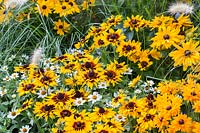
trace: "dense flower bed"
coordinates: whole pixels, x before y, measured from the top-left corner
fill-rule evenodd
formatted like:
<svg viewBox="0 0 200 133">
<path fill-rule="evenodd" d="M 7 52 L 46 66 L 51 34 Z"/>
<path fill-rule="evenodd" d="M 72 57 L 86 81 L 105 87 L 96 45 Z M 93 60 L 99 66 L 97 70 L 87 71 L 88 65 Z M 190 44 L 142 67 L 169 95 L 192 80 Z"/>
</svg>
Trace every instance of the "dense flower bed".
<svg viewBox="0 0 200 133">
<path fill-rule="evenodd" d="M 8 113 L 1 112 L 2 116 L 8 119 L 2 127 L 2 131 L 9 130 L 13 132 L 19 131 L 23 133 L 31 132 L 76 133 L 83 133 L 92 132 L 96 133 L 145 132 L 165 132 L 174 133 L 178 132 L 197 133 L 200 131 L 199 115 L 200 109 L 200 93 L 199 74 L 200 50 L 198 38 L 198 29 L 191 20 L 189 15 L 183 13 L 181 14 L 175 14 L 175 17 L 163 15 L 156 16 L 151 20 L 146 20 L 145 17 L 138 15 L 127 16 L 119 15 L 113 15 L 97 26 L 91 26 L 87 33 L 81 40 L 77 42 L 63 55 L 47 58 L 43 54 L 42 48 L 37 48 L 32 57 L 31 63 L 24 64 L 14 67 L 14 73 L 10 74 L 7 67 L 1 67 L 1 73 L 5 75 L 2 83 L 5 87 L 1 89 L 2 103 L 2 107 L 8 107 Z M 74 0 L 65 1 L 61 1 L 57 4 L 47 1 L 37 0 L 37 9 L 42 16 L 57 15 L 60 17 L 53 28 L 61 36 L 67 32 L 70 25 L 62 21 L 62 17 L 71 14 L 80 12 L 79 6 L 75 5 Z M 8 84 L 15 84 L 13 90 L 6 90 Z M 81 6 L 84 11 L 89 6 L 84 1 Z M 68 7 L 74 6 L 65 12 L 64 6 Z M 94 0 L 88 4 L 94 4 Z"/>
</svg>

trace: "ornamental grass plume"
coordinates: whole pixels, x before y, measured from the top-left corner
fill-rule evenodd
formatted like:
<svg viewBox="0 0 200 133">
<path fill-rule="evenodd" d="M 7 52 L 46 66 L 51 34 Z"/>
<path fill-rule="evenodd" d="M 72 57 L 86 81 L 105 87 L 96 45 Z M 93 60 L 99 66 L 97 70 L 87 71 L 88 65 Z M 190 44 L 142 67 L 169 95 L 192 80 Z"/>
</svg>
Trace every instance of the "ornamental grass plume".
<svg viewBox="0 0 200 133">
<path fill-rule="evenodd" d="M 7 0 L 5 3 L 6 8 L 10 8 L 19 7 L 23 5 L 27 2 L 29 1 L 27 0 Z"/>
<path fill-rule="evenodd" d="M 31 64 L 39 65 L 40 61 L 42 57 L 42 48 L 40 48 L 36 49 L 33 53 L 33 54 L 31 58 Z"/>
<path fill-rule="evenodd" d="M 189 3 L 178 2 L 176 3 L 172 3 L 169 7 L 168 12 L 173 15 L 180 14 L 178 13 L 187 15 L 189 14 L 192 14 L 193 12 L 193 6 L 188 4 Z"/>
</svg>

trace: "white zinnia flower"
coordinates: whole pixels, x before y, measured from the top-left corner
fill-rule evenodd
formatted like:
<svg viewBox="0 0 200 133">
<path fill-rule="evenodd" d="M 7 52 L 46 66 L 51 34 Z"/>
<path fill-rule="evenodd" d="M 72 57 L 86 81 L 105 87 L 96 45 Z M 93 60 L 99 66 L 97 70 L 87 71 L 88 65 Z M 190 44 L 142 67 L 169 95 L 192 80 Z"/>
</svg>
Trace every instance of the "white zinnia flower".
<svg viewBox="0 0 200 133">
<path fill-rule="evenodd" d="M 140 89 L 136 89 L 135 92 L 136 94 L 140 94 L 142 91 Z"/>
<path fill-rule="evenodd" d="M 87 100 L 83 100 L 82 96 L 81 98 L 76 98 L 74 102 L 74 105 L 77 106 L 83 105 L 86 101 Z"/>
<path fill-rule="evenodd" d="M 0 96 L 2 97 L 7 93 L 7 89 L 5 89 L 2 87 L 0 87 Z"/>
<path fill-rule="evenodd" d="M 26 126 L 22 126 L 20 129 L 20 132 L 18 133 L 28 133 L 31 128 L 31 127 L 28 126 L 30 125 L 24 125 Z"/>
<path fill-rule="evenodd" d="M 122 73 L 126 75 L 131 75 L 133 70 L 130 68 L 128 68 L 126 72 Z"/>
<path fill-rule="evenodd" d="M 19 74 L 18 73 L 15 73 L 11 74 L 10 78 L 13 79 L 15 79 L 19 77 Z"/>
<path fill-rule="evenodd" d="M 102 97 L 98 92 L 93 92 L 93 94 L 91 94 L 88 96 L 89 100 L 87 101 L 92 101 L 92 105 L 93 104 L 97 101 L 99 101 L 103 98 Z"/>
<path fill-rule="evenodd" d="M 168 12 L 173 15 L 178 13 L 183 14 L 192 14 L 193 12 L 193 6 L 190 5 L 186 3 L 178 2 L 176 3 L 171 4 L 171 6 L 169 6 Z"/>
<path fill-rule="evenodd" d="M 8 70 L 8 66 L 2 66 L 0 70 L 6 72 Z"/>
<path fill-rule="evenodd" d="M 148 80 L 147 82 L 149 86 L 153 86 L 154 85 L 154 81 L 152 80 Z"/>
<path fill-rule="evenodd" d="M 16 110 L 11 111 L 9 112 L 7 117 L 11 119 L 15 119 L 20 113 Z"/>
<path fill-rule="evenodd" d="M 122 116 L 124 115 L 119 114 L 118 113 L 115 117 L 116 120 L 120 122 L 125 122 L 126 121 L 126 117 Z"/>
<path fill-rule="evenodd" d="M 107 89 L 107 83 L 105 82 L 100 82 L 98 86 L 99 89 L 104 89 L 102 88 Z"/>
</svg>

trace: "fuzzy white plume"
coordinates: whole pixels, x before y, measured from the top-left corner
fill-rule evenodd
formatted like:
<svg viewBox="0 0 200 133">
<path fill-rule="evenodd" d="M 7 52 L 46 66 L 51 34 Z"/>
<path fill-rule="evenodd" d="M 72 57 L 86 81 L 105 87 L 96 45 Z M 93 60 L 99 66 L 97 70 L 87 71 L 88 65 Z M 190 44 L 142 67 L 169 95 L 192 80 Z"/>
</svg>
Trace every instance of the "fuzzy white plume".
<svg viewBox="0 0 200 133">
<path fill-rule="evenodd" d="M 178 2 L 176 3 L 171 4 L 171 6 L 169 6 L 168 12 L 173 15 L 177 13 L 184 14 L 188 15 L 186 14 L 192 14 L 193 12 L 193 6 L 186 3 Z"/>
<path fill-rule="evenodd" d="M 7 0 L 5 3 L 6 8 L 13 8 L 17 6 L 18 7 L 19 7 L 25 4 L 28 0 Z"/>
<path fill-rule="evenodd" d="M 39 65 L 40 61 L 42 57 L 42 48 L 39 48 L 35 50 L 31 58 L 31 64 Z"/>
</svg>

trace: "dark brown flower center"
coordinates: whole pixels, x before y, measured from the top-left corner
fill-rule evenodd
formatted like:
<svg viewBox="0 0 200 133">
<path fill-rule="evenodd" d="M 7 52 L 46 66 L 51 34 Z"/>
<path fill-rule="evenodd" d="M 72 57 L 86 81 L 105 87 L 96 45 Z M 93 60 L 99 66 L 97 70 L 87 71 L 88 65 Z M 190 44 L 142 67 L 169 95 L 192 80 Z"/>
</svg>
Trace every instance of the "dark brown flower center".
<svg viewBox="0 0 200 133">
<path fill-rule="evenodd" d="M 109 127 L 114 125 L 113 124 L 112 122 L 111 122 L 109 122 L 107 123 Z"/>
<path fill-rule="evenodd" d="M 128 46 L 125 46 L 126 51 L 128 51 L 132 50 L 132 48 L 129 44 Z"/>
<path fill-rule="evenodd" d="M 142 68 L 143 68 L 147 67 L 148 63 L 146 61 L 142 61 L 141 64 Z"/>
<path fill-rule="evenodd" d="M 112 19 L 108 21 L 110 22 L 108 23 L 112 23 L 116 20 Z"/>
<path fill-rule="evenodd" d="M 118 39 L 119 37 L 119 35 L 114 33 L 110 34 L 109 34 L 107 38 L 110 42 L 114 42 L 113 41 Z"/>
<path fill-rule="evenodd" d="M 62 93 L 58 93 L 57 96 L 58 101 L 59 100 L 63 100 L 65 95 Z"/>
<path fill-rule="evenodd" d="M 104 108 L 99 108 L 99 113 L 102 114 L 106 112 Z"/>
<path fill-rule="evenodd" d="M 68 110 L 64 110 L 59 114 L 63 117 L 70 117 L 72 113 Z"/>
<path fill-rule="evenodd" d="M 166 107 L 166 110 L 171 110 L 172 107 L 170 105 Z"/>
<path fill-rule="evenodd" d="M 92 67 L 92 63 L 90 62 L 86 62 L 85 65 L 86 69 L 87 67 L 88 69 Z"/>
<path fill-rule="evenodd" d="M 104 41 L 100 39 L 99 41 L 98 39 L 98 44 L 101 45 L 105 44 L 104 43 Z"/>
<path fill-rule="evenodd" d="M 71 2 L 68 3 L 70 4 L 68 5 L 73 6 L 73 3 Z"/>
<path fill-rule="evenodd" d="M 178 21 L 179 20 L 175 19 L 171 22 L 174 23 L 178 23 Z"/>
<path fill-rule="evenodd" d="M 137 20 L 133 19 L 132 21 L 131 19 L 131 24 L 137 24 Z"/>
<path fill-rule="evenodd" d="M 134 109 L 135 105 L 135 103 L 134 102 L 130 102 L 125 106 L 129 109 Z"/>
<path fill-rule="evenodd" d="M 80 131 L 84 129 L 85 127 L 85 123 L 83 122 L 77 121 L 79 122 L 74 122 L 73 127 L 76 131 Z"/>
<path fill-rule="evenodd" d="M 151 94 L 148 94 L 147 99 L 150 100 L 154 100 L 153 94 L 149 93 Z"/>
<path fill-rule="evenodd" d="M 45 10 L 46 8 L 47 10 L 47 6 L 45 5 L 43 5 L 42 8 L 43 9 Z"/>
<path fill-rule="evenodd" d="M 110 71 L 105 72 L 105 75 L 107 75 L 107 77 L 111 79 L 115 78 L 116 75 L 114 71 L 110 70 Z"/>
<path fill-rule="evenodd" d="M 43 76 L 42 79 L 42 81 L 47 81 L 51 78 L 47 76 Z"/>
<path fill-rule="evenodd" d="M 184 120 L 182 119 L 180 119 L 179 122 L 180 125 L 184 124 Z"/>
<path fill-rule="evenodd" d="M 25 91 L 31 90 L 36 86 L 33 84 L 28 84 L 27 86 L 26 84 Z"/>
<path fill-rule="evenodd" d="M 104 130 L 102 130 L 98 133 L 108 133 L 108 131 Z"/>
<path fill-rule="evenodd" d="M 94 75 L 96 75 L 94 71 L 89 71 L 88 74 L 89 77 L 92 78 L 96 76 Z"/>
<path fill-rule="evenodd" d="M 22 108 L 26 108 L 28 105 L 28 103 L 26 103 L 22 105 Z"/>
<path fill-rule="evenodd" d="M 65 133 L 61 130 L 57 130 L 57 133 Z"/>
<path fill-rule="evenodd" d="M 171 37 L 167 34 L 166 34 L 162 37 L 166 40 L 167 40 Z"/>
<path fill-rule="evenodd" d="M 63 29 L 63 25 L 59 25 L 59 29 Z"/>
<path fill-rule="evenodd" d="M 50 111 L 54 109 L 54 105 L 46 105 L 42 108 L 44 108 L 44 111 Z"/>
<path fill-rule="evenodd" d="M 77 117 L 81 117 L 81 115 L 77 113 L 74 114 L 74 119 L 79 118 Z"/>
<path fill-rule="evenodd" d="M 62 6 L 62 9 L 65 10 L 66 8 L 66 6 Z"/>
<path fill-rule="evenodd" d="M 150 119 L 151 117 L 150 113 L 149 115 L 148 113 L 146 116 L 147 119 Z"/>
<path fill-rule="evenodd" d="M 75 98 L 79 98 L 84 96 L 83 93 L 82 93 L 79 91 L 75 91 L 74 99 Z"/>
<path fill-rule="evenodd" d="M 197 95 L 194 91 L 192 92 L 191 93 L 192 96 L 196 96 Z"/>
<path fill-rule="evenodd" d="M 163 117 L 161 117 L 159 119 L 161 123 L 163 121 Z"/>
<path fill-rule="evenodd" d="M 184 53 L 185 56 L 187 56 L 191 55 L 191 51 L 190 50 L 186 50 Z"/>
</svg>

